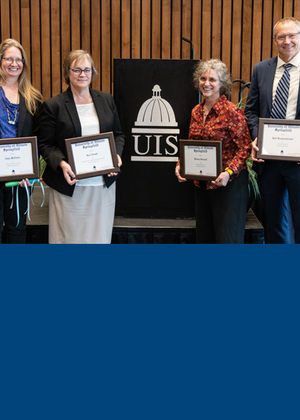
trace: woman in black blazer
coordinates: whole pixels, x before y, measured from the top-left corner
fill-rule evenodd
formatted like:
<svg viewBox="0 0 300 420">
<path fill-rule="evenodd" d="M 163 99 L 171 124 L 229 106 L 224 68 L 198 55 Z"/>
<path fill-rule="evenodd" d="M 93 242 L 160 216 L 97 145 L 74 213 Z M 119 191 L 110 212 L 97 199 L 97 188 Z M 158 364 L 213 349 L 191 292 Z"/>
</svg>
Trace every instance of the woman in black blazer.
<svg viewBox="0 0 300 420">
<path fill-rule="evenodd" d="M 39 151 L 47 164 L 43 179 L 50 188 L 49 195 L 49 243 L 110 243 L 113 225 L 115 205 L 115 181 L 118 175 L 114 173 L 108 175 L 92 177 L 78 181 L 67 159 L 65 139 L 113 131 L 114 135 L 119 168 L 122 164 L 121 157 L 125 141 L 114 101 L 109 93 L 101 92 L 90 88 L 90 84 L 97 73 L 91 56 L 87 51 L 81 50 L 70 51 L 65 59 L 63 66 L 65 80 L 69 87 L 66 91 L 44 102 L 38 135 Z"/>
<path fill-rule="evenodd" d="M 28 63 L 25 51 L 21 45 L 15 39 L 5 39 L 0 46 L 0 130 L 1 138 L 27 137 L 32 136 L 36 123 L 39 108 L 42 101 L 42 95 L 31 84 L 28 73 Z M 4 231 L 7 243 L 26 243 L 26 222 L 27 196 L 25 188 L 19 188 L 17 198 L 15 187 L 5 187 L 5 182 L 0 182 L 0 242 L 2 241 L 3 221 L 5 225 Z M 30 187 L 28 180 L 22 180 L 20 186 L 24 186 L 26 181 Z M 19 212 L 17 212 L 17 201 L 19 208 Z"/>
</svg>

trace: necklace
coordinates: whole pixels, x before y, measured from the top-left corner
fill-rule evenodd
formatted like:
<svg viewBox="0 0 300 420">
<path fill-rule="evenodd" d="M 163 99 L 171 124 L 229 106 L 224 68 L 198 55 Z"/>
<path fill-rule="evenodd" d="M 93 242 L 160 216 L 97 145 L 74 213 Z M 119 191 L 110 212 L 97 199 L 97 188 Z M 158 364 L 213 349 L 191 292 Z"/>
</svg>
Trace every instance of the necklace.
<svg viewBox="0 0 300 420">
<path fill-rule="evenodd" d="M 205 109 L 205 104 L 203 107 L 203 115 L 205 120 L 206 118 L 210 112 L 210 111 L 212 107 L 212 106 L 209 107 L 207 112 Z"/>
<path fill-rule="evenodd" d="M 8 124 L 15 125 L 16 123 L 17 114 L 17 110 L 16 108 L 15 115 L 14 120 L 12 120 L 14 121 L 10 120 L 9 112 L 8 108 L 6 108 L 7 112 L 8 122 Z"/>
</svg>

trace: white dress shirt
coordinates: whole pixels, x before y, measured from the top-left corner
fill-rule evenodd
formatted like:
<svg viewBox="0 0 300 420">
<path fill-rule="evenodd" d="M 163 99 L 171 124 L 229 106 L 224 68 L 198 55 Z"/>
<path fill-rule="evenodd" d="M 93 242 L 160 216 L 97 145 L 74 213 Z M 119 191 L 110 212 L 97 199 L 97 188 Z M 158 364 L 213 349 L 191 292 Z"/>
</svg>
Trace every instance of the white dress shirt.
<svg viewBox="0 0 300 420">
<path fill-rule="evenodd" d="M 89 104 L 76 104 L 76 107 L 81 125 L 82 132 L 82 136 L 96 134 L 100 133 L 100 125 L 96 110 L 93 102 Z M 96 176 L 82 179 L 78 181 L 77 186 L 96 186 L 103 185 L 104 181 L 103 176 Z"/>
<path fill-rule="evenodd" d="M 289 72 L 290 76 L 290 85 L 288 101 L 286 116 L 286 119 L 295 119 L 296 115 L 296 111 L 298 98 L 299 87 L 300 75 L 300 51 L 294 58 L 288 62 L 293 65 L 292 66 Z M 278 56 L 277 66 L 274 79 L 273 86 L 272 102 L 273 104 L 278 83 L 284 73 L 284 69 L 283 65 L 287 64 Z"/>
</svg>

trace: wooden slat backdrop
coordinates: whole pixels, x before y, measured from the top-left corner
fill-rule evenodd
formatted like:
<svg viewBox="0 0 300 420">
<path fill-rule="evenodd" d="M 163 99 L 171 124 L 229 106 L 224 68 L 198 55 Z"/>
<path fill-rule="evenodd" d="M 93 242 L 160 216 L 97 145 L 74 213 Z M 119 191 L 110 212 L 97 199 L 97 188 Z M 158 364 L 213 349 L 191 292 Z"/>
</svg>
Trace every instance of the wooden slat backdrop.
<svg viewBox="0 0 300 420">
<path fill-rule="evenodd" d="M 9 37 L 14 38 L 21 42 L 26 51 L 30 62 L 32 82 L 43 94 L 46 99 L 59 93 L 66 88 L 62 75 L 62 63 L 65 56 L 71 49 L 83 48 L 91 52 L 99 74 L 93 83 L 93 88 L 113 92 L 113 59 L 118 58 L 189 59 L 191 55 L 191 45 L 181 39 L 185 37 L 193 42 L 195 59 L 219 58 L 226 63 L 234 79 L 250 80 L 253 67 L 255 63 L 276 54 L 272 41 L 272 28 L 275 22 L 285 16 L 293 16 L 300 20 L 300 0 L 105 0 L 0 0 L 0 31 L 1 41 Z M 239 83 L 234 83 L 232 94 L 232 101 L 238 103 Z"/>
</svg>

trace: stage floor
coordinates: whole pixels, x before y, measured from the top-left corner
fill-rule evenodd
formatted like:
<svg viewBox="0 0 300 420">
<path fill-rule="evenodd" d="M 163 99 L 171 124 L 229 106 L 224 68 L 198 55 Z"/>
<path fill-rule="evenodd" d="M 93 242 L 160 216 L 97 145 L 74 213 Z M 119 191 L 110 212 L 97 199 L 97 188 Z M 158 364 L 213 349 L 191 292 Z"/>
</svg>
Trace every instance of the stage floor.
<svg viewBox="0 0 300 420">
<path fill-rule="evenodd" d="M 112 244 L 191 244 L 195 243 L 195 219 L 155 219 L 133 218 L 125 218 L 117 216 L 114 221 Z M 43 199 L 41 187 L 35 184 L 33 195 L 34 205 L 30 205 L 30 220 L 27 221 L 27 243 L 36 244 L 48 244 L 48 231 L 49 191 L 48 187 L 44 184 L 45 200 L 43 207 L 40 207 Z M 245 243 L 250 244 L 260 244 L 264 243 L 264 232 L 263 227 L 251 209 L 250 209 L 247 215 L 245 235 Z"/>
</svg>

